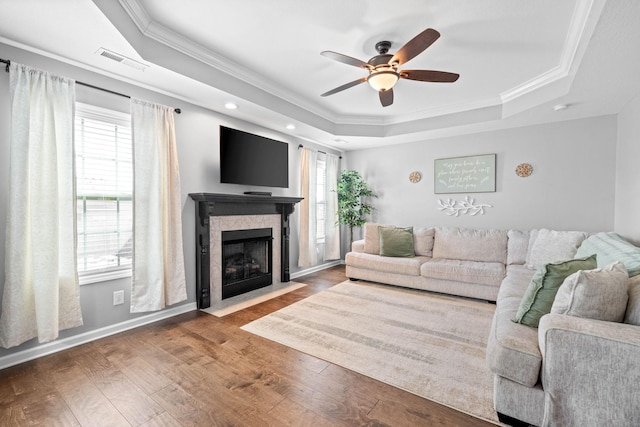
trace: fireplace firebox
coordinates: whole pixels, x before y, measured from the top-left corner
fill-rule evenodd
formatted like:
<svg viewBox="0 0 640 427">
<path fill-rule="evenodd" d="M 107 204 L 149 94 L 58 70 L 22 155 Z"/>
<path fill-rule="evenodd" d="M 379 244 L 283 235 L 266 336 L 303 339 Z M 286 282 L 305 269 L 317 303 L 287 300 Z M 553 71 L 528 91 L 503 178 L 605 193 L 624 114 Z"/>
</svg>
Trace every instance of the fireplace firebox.
<svg viewBox="0 0 640 427">
<path fill-rule="evenodd" d="M 272 245 L 273 237 L 271 228 L 226 231 L 222 231 L 221 241 L 222 245 L 222 299 L 228 298 L 268 286 L 273 283 L 272 270 Z"/>
</svg>

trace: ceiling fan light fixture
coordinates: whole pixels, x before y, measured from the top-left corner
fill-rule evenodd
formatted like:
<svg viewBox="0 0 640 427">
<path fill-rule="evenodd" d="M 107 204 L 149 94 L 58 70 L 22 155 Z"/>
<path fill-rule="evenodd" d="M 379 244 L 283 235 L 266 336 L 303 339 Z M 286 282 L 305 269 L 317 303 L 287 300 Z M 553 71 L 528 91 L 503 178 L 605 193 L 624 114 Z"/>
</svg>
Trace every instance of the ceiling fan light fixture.
<svg viewBox="0 0 640 427">
<path fill-rule="evenodd" d="M 371 87 L 377 91 L 385 91 L 391 89 L 396 83 L 399 79 L 398 73 L 390 67 L 386 68 L 372 71 L 370 75 L 367 77 L 367 81 Z"/>
</svg>

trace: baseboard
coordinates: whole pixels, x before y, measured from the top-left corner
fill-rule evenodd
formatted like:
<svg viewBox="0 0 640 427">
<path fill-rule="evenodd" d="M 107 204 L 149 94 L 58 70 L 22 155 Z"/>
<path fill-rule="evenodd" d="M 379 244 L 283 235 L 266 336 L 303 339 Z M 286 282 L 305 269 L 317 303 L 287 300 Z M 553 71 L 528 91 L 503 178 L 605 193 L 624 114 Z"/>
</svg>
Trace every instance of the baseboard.
<svg viewBox="0 0 640 427">
<path fill-rule="evenodd" d="M 171 317 L 191 311 L 197 310 L 196 302 L 182 305 L 146 315 L 108 326 L 40 345 L 0 357 L 0 370 L 41 357 L 71 348 L 76 346 L 125 331 Z M 294 279 L 332 267 L 339 265 L 344 264 L 344 260 L 338 260 L 301 270 L 291 274 L 289 278 Z"/>
<path fill-rule="evenodd" d="M 290 279 L 294 279 L 313 273 L 335 266 L 344 264 L 344 260 L 336 260 L 316 266 L 304 269 L 290 274 Z"/>
<path fill-rule="evenodd" d="M 15 353 L 0 357 L 0 370 L 41 357 L 61 351 L 89 342 L 155 322 L 181 314 L 192 311 L 197 310 L 196 302 L 193 302 L 146 315 L 108 326 L 40 345 L 36 347 L 26 349 Z"/>
</svg>

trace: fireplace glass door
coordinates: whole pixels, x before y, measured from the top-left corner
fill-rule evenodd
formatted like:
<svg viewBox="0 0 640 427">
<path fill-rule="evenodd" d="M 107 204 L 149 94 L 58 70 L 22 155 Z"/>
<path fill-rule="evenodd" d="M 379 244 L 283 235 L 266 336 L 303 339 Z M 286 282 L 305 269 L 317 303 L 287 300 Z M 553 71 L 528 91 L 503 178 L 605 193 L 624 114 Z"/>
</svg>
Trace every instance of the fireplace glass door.
<svg viewBox="0 0 640 427">
<path fill-rule="evenodd" d="M 222 299 L 228 298 L 258 289 L 272 284 L 272 245 L 273 237 L 271 228 L 258 229 L 222 231 Z"/>
</svg>

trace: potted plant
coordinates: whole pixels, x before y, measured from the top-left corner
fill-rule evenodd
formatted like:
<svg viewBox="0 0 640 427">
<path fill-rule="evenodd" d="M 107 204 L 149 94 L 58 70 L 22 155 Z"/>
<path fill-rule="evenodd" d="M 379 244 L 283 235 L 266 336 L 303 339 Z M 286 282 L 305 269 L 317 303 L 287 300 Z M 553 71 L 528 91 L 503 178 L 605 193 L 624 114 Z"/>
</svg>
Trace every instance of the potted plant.
<svg viewBox="0 0 640 427">
<path fill-rule="evenodd" d="M 337 185 L 338 203 L 338 223 L 347 225 L 350 230 L 350 244 L 353 243 L 353 228 L 363 226 L 366 221 L 365 216 L 372 212 L 373 206 L 366 202 L 366 197 L 378 197 L 373 192 L 365 181 L 357 171 L 353 170 L 346 170 L 341 172 Z"/>
</svg>

